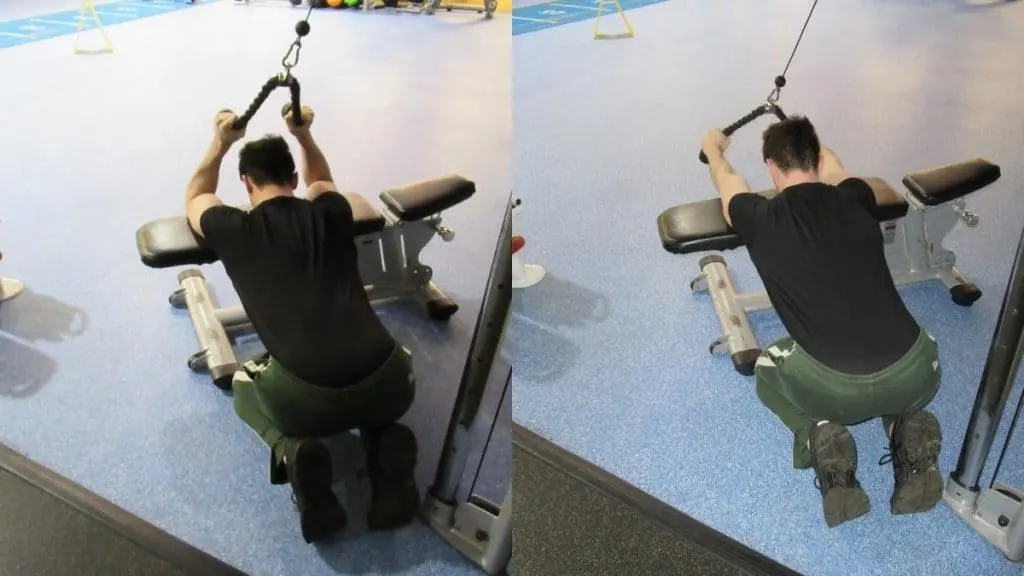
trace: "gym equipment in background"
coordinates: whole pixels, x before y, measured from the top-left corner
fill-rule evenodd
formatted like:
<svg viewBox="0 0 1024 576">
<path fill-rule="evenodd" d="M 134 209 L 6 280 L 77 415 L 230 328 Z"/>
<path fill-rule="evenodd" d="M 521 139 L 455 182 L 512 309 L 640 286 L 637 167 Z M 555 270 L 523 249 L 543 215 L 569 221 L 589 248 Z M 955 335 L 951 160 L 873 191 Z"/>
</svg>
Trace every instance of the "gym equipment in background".
<svg viewBox="0 0 1024 576">
<path fill-rule="evenodd" d="M 24 286 L 20 281 L 10 278 L 0 277 L 0 304 L 16 297 L 23 291 Z"/>
<path fill-rule="evenodd" d="M 453 2 L 442 0 L 424 0 L 420 2 L 412 2 L 408 0 L 384 0 L 383 4 L 378 4 L 373 0 L 363 0 L 363 11 L 382 11 L 386 13 L 403 13 L 432 15 L 439 11 L 469 11 L 484 15 L 485 19 L 492 19 L 497 9 L 497 0 L 482 0 L 483 4 Z"/>
<path fill-rule="evenodd" d="M 13 299 L 19 295 L 23 290 L 24 286 L 20 281 L 10 278 L 0 277 L 0 304 Z"/>
<path fill-rule="evenodd" d="M 979 217 L 967 209 L 964 197 L 993 183 L 1001 177 L 1000 167 L 981 158 L 907 174 L 902 180 L 909 193 L 901 197 L 884 180 L 877 178 L 864 179 L 875 191 L 884 190 L 884 195 L 900 201 L 887 205 L 880 204 L 878 214 L 884 237 L 886 257 L 896 285 L 903 286 L 938 279 L 948 288 L 952 299 L 958 305 L 969 306 L 981 297 L 981 291 L 964 277 L 956 267 L 956 255 L 941 244 L 960 221 L 970 228 L 978 225 Z M 695 293 L 709 292 L 724 334 L 710 345 L 711 354 L 729 353 L 737 372 L 750 376 L 761 350 L 747 320 L 747 314 L 773 308 L 765 292 L 737 294 L 722 254 L 704 256 L 699 262 L 700 274 L 691 281 L 690 288 Z M 729 250 L 742 246 L 741 238 L 726 224 L 719 197 L 668 209 L 659 216 L 658 225 L 663 247 L 673 254 Z M 759 192 L 770 198 L 778 191 Z"/>
<path fill-rule="evenodd" d="M 1010 560 L 1016 562 L 1024 562 L 1024 491 L 1001 483 L 996 480 L 1024 405 L 1024 395 L 1019 399 L 989 486 L 982 491 L 979 483 L 1018 373 L 1024 342 L 1024 316 L 1020 313 L 1024 305 L 1024 232 L 1022 232 L 996 326 L 956 468 L 949 478 L 944 490 L 944 500 L 955 513 Z"/>
<path fill-rule="evenodd" d="M 301 5 L 303 0 L 286 0 L 293 6 L 297 7 Z M 234 0 L 235 4 L 242 4 L 246 5 L 250 4 L 250 0 Z M 313 8 L 313 3 L 314 2 L 310 1 L 310 7 Z M 194 0 L 189 1 L 194 2 Z"/>
<path fill-rule="evenodd" d="M 16 297 L 23 291 L 23 287 L 22 283 L 15 279 L 0 277 L 0 304 Z M 2 253 L 0 253 L 0 261 L 2 261 Z"/>
<path fill-rule="evenodd" d="M 616 10 L 622 21 L 625 28 L 624 32 L 614 33 L 602 33 L 600 30 L 600 24 L 601 18 L 604 13 L 605 0 L 598 0 L 597 12 L 593 32 L 593 38 L 601 40 L 629 39 L 635 37 L 635 31 L 628 19 L 619 1 L 620 0 L 610 0 L 614 5 Z"/>
<path fill-rule="evenodd" d="M 511 262 L 512 288 L 517 289 L 527 288 L 537 284 L 543 279 L 546 273 L 545 269 L 539 265 L 524 263 L 520 257 L 519 253 L 525 247 L 526 241 L 524 237 L 520 236 L 512 236 L 511 243 L 511 249 L 512 253 Z M 520 207 L 522 204 L 521 199 L 516 198 L 512 203 L 513 210 Z"/>
<path fill-rule="evenodd" d="M 13 279 L 0 277 L 0 303 L 8 301 L 19 295 L 23 290 L 23 285 L 20 281 Z"/>
<path fill-rule="evenodd" d="M 94 0 L 83 0 L 77 17 L 78 23 L 74 48 L 74 54 L 79 55 L 92 55 L 113 53 L 114 49 L 112 42 L 108 36 L 100 18 L 95 8 Z M 93 24 L 92 29 L 96 30 L 103 40 L 103 44 L 97 48 L 83 48 L 80 43 L 83 32 L 87 31 L 86 25 L 90 19 Z"/>
<path fill-rule="evenodd" d="M 519 252 L 525 245 L 525 238 L 521 236 L 514 236 L 512 239 L 512 288 L 517 289 L 522 289 L 531 287 L 539 283 L 544 277 L 546 273 L 545 269 L 539 265 L 524 263 L 519 256 Z"/>
</svg>

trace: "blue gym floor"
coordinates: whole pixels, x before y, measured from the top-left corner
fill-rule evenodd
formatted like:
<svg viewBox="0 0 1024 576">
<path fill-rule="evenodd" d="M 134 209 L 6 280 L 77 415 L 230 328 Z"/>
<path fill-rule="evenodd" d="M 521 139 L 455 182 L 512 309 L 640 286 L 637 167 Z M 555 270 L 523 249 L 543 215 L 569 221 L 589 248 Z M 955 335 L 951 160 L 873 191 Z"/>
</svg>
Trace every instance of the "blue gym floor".
<svg viewBox="0 0 1024 576">
<path fill-rule="evenodd" d="M 269 76 L 276 74 L 304 10 L 291 9 L 285 1 L 240 6 L 228 1 L 206 3 L 142 19 L 138 13 L 106 28 L 116 52 L 98 56 L 73 56 L 74 33 L 0 46 L 0 66 L 7 80 L 0 94 L 0 183 L 1 274 L 23 280 L 28 290 L 0 310 L 0 440 L 179 537 L 254 575 L 335 574 L 474 574 L 479 572 L 421 523 L 395 533 L 366 535 L 316 547 L 303 544 L 288 489 L 267 484 L 268 452 L 233 414 L 230 398 L 213 388 L 207 377 L 190 374 L 184 361 L 197 347 L 188 316 L 167 306 L 179 270 L 151 270 L 140 264 L 133 238 L 143 222 L 182 213 L 183 190 L 212 135 L 212 118 L 221 107 L 243 111 Z M 302 83 L 304 101 L 317 111 L 314 130 L 341 186 L 371 198 L 386 187 L 457 172 L 477 181 L 478 195 L 443 216 L 457 232 L 454 243 L 433 243 L 424 254 L 439 284 L 463 306 L 447 327 L 431 324 L 418 307 L 396 303 L 379 308 L 387 324 L 414 353 L 421 390 L 406 419 L 421 439 L 419 478 L 424 490 L 432 479 L 511 187 L 510 20 L 506 15 L 487 22 L 473 12 L 424 17 L 316 10 L 295 75 Z M 488 453 L 476 491 L 500 502 L 511 474 L 507 416 Z M 0 4 L 0 22 L 32 17 L 53 22 L 80 5 L 72 0 Z M 274 94 L 249 126 L 249 137 L 285 129 L 278 113 L 286 95 Z M 226 158 L 220 192 L 227 203 L 246 201 L 234 175 L 236 152 Z M 238 303 L 221 267 L 204 268 L 223 305 Z M 148 3 L 140 1 L 97 6 L 104 12 Z M 0 26 L 0 32 L 26 31 L 22 24 Z M 83 37 L 83 43 L 98 46 L 98 37 Z M 256 352 L 251 340 L 239 355 Z"/>
<path fill-rule="evenodd" d="M 700 255 L 674 256 L 660 248 L 655 218 L 667 207 L 714 196 L 706 171 L 696 158 L 703 132 L 730 123 L 764 101 L 786 61 L 811 2 L 761 0 L 757 2 L 676 0 L 628 12 L 637 38 L 605 43 L 591 40 L 592 20 L 517 36 L 514 41 L 515 191 L 524 200 L 516 231 L 526 237 L 525 259 L 544 265 L 549 276 L 517 297 L 509 337 L 515 369 L 515 420 L 690 515 L 805 574 L 1020 574 L 1020 566 L 1013 566 L 942 505 L 924 516 L 893 518 L 888 511 L 892 468 L 875 465 L 885 446 L 880 424 L 857 426 L 861 479 L 873 501 L 871 515 L 836 529 L 826 529 L 812 472 L 791 469 L 791 435 L 756 398 L 752 380 L 735 374 L 727 357 L 710 357 L 707 347 L 720 331 L 710 300 L 689 293 Z M 884 177 L 898 187 L 905 172 L 981 156 L 1002 165 L 1003 180 L 967 199 L 982 221 L 976 230 L 958 229 L 949 240 L 963 270 L 985 293 L 971 309 L 956 308 L 941 285 L 927 284 L 902 291 L 911 311 L 940 342 L 945 379 L 933 407 L 944 427 L 943 473 L 948 474 L 955 465 L 1024 218 L 1022 147 L 1024 143 L 1024 62 L 1011 55 L 1024 53 L 1024 3 L 972 5 L 960 0 L 938 2 L 840 0 L 820 3 L 793 66 L 780 103 L 787 112 L 808 114 L 824 140 L 857 173 Z M 759 158 L 760 132 L 768 120 L 734 135 L 729 157 L 757 188 L 771 185 Z M 762 289 L 744 250 L 725 253 L 739 290 Z M 1024 440 L 1017 435 L 999 478 L 1009 484 L 1024 485 Z M 762 344 L 784 334 L 776 315 L 770 312 L 751 319 Z"/>
</svg>

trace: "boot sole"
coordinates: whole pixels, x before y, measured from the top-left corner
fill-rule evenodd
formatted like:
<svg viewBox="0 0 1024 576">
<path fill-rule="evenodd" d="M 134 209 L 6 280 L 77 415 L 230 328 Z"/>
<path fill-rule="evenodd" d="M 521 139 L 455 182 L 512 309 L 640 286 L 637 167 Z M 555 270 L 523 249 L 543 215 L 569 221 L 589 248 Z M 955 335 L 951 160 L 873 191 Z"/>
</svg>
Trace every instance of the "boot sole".
<svg viewBox="0 0 1024 576">
<path fill-rule="evenodd" d="M 296 451 L 295 458 L 293 486 L 305 497 L 307 506 L 300 513 L 301 528 L 304 540 L 308 543 L 316 542 L 337 534 L 345 529 L 348 520 L 346 511 L 338 501 L 332 490 L 333 476 L 330 454 L 326 446 L 318 441 L 303 441 Z"/>
<path fill-rule="evenodd" d="M 904 423 L 902 432 L 906 446 L 907 457 L 909 461 L 924 464 L 923 470 L 904 479 L 894 491 L 891 500 L 891 514 L 898 515 L 926 512 L 934 508 L 942 498 L 943 488 L 943 481 L 937 465 L 938 457 L 941 451 L 941 429 L 935 416 L 927 412 L 918 412 Z"/>
<path fill-rule="evenodd" d="M 851 434 L 844 428 L 830 423 L 825 425 L 815 434 L 812 449 L 816 459 L 823 472 L 837 476 L 844 476 L 855 473 L 858 461 L 855 443 Z M 853 486 L 830 488 L 823 497 L 823 510 L 826 524 L 831 528 L 864 515 L 870 511 L 870 500 L 860 484 Z"/>
<path fill-rule="evenodd" d="M 414 521 L 419 514 L 421 501 L 419 491 L 415 482 L 415 472 L 418 448 L 415 436 L 410 429 L 401 425 L 392 425 L 382 432 L 378 440 L 378 453 L 374 456 L 379 458 L 378 467 L 380 473 L 378 478 L 372 480 L 375 491 L 380 487 L 380 495 L 375 492 L 368 519 L 368 529 L 375 531 L 393 530 L 407 525 Z"/>
<path fill-rule="evenodd" d="M 870 501 L 865 491 L 859 487 L 844 487 L 831 489 L 824 498 L 823 505 L 825 520 L 829 528 L 833 528 L 845 522 L 850 521 L 865 515 L 870 511 Z"/>
</svg>

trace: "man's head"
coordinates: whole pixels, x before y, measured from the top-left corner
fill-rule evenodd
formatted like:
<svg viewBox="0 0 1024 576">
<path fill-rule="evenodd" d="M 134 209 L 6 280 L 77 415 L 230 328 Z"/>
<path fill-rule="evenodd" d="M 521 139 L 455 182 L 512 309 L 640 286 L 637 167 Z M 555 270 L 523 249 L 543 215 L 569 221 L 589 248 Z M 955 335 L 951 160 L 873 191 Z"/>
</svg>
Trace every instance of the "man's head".
<svg viewBox="0 0 1024 576">
<path fill-rule="evenodd" d="M 762 154 L 776 189 L 781 190 L 790 185 L 806 182 L 818 182 L 818 169 L 821 152 L 821 146 L 814 127 L 806 117 L 794 116 L 769 126 L 764 132 Z"/>
<path fill-rule="evenodd" d="M 295 162 L 286 141 L 280 135 L 268 135 L 259 139 L 248 142 L 241 149 L 239 155 L 239 174 L 249 194 L 265 192 L 272 196 L 292 193 L 298 185 L 298 179 Z"/>
</svg>

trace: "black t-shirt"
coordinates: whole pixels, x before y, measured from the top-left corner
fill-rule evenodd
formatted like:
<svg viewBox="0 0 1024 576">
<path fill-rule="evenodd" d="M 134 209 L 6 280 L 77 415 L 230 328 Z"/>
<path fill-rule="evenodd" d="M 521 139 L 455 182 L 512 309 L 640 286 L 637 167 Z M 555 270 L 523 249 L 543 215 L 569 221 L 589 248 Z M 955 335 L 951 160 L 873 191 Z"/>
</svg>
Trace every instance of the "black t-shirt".
<svg viewBox="0 0 1024 576">
<path fill-rule="evenodd" d="M 733 227 L 747 247 L 769 297 L 783 324 L 795 342 L 814 358 L 832 369 L 851 374 L 869 374 L 883 369 L 902 357 L 919 337 L 920 327 L 906 308 L 895 286 L 885 258 L 883 237 L 875 212 L 877 205 L 871 187 L 862 180 L 850 177 L 835 187 L 820 182 L 790 186 L 770 200 L 756 194 L 740 194 L 731 199 L 729 209 Z"/>
<path fill-rule="evenodd" d="M 357 383 L 383 365 L 396 343 L 372 309 L 358 272 L 352 209 L 347 200 L 338 193 L 324 193 L 313 201 L 292 197 L 278 197 L 265 201 L 249 212 L 234 207 L 218 206 L 205 211 L 200 222 L 206 245 L 218 255 L 255 329 L 269 354 L 290 372 L 314 385 L 340 387 Z"/>
</svg>

